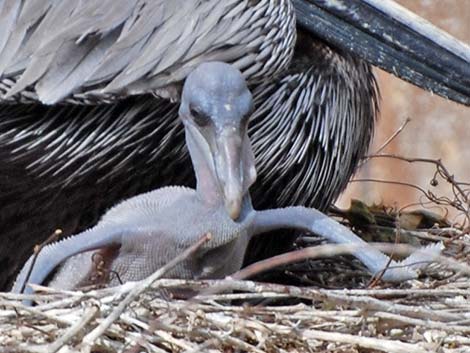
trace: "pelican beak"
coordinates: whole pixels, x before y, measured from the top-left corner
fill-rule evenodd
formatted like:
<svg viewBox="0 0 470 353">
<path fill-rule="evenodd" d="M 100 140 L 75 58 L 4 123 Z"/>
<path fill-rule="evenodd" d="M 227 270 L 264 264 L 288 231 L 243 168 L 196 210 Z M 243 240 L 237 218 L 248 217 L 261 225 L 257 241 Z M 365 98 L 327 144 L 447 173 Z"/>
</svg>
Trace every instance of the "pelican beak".
<svg viewBox="0 0 470 353">
<path fill-rule="evenodd" d="M 390 0 L 293 0 L 297 15 L 297 23 L 314 36 L 342 50 L 350 53 L 401 78 L 422 88 L 465 105 L 470 105 L 470 47 L 457 40 L 405 8 Z"/>
<path fill-rule="evenodd" d="M 256 179 L 256 173 L 254 157 L 248 135 L 239 128 L 240 127 L 229 126 L 225 126 L 216 133 L 215 142 L 215 149 L 213 156 L 217 176 L 223 196 L 225 207 L 231 219 L 235 221 L 239 218 L 243 204 L 243 199 L 248 192 L 249 188 Z"/>
<path fill-rule="evenodd" d="M 214 183 L 218 185 L 218 192 L 222 197 L 224 204 L 226 210 L 232 220 L 237 221 L 241 213 L 243 205 L 243 199 L 248 192 L 249 188 L 256 179 L 256 174 L 255 161 L 250 141 L 246 132 L 242 132 L 240 128 L 231 126 L 223 126 L 212 133 L 206 134 L 201 133 L 199 129 L 190 123 L 186 123 L 186 137 L 188 148 L 192 157 L 194 168 L 198 174 L 198 182 L 202 185 L 207 184 L 206 190 L 214 190 Z"/>
<path fill-rule="evenodd" d="M 242 137 L 237 128 L 228 126 L 223 128 L 217 135 L 216 138 L 217 151 L 215 157 L 215 164 L 218 177 L 223 194 L 226 209 L 230 217 L 235 220 L 239 217 L 241 210 L 244 191 L 243 186 L 244 182 L 243 178 L 244 174 L 242 156 Z"/>
</svg>

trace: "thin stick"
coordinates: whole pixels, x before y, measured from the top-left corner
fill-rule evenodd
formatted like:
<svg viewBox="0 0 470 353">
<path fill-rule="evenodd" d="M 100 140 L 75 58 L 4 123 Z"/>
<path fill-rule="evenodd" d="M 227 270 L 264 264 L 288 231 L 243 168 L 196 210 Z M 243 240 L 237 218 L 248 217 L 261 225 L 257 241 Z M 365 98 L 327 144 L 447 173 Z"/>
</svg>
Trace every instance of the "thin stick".
<svg viewBox="0 0 470 353">
<path fill-rule="evenodd" d="M 71 325 L 74 322 L 66 318 L 57 317 L 51 314 L 46 313 L 34 307 L 27 306 L 21 303 L 17 302 L 9 302 L 4 300 L 0 300 L 0 307 L 10 307 L 15 310 L 20 310 L 36 316 L 41 317 L 62 327 Z M 18 318 L 18 313 L 14 316 Z"/>
<path fill-rule="evenodd" d="M 386 289 L 344 289 L 338 290 L 334 289 L 329 291 L 333 293 L 348 294 L 359 296 L 373 296 L 377 297 L 382 298 L 419 297 L 431 297 L 435 296 L 454 297 L 458 295 L 468 295 L 469 291 L 466 289 L 447 289 L 449 288 L 441 289 L 426 288 L 410 289 L 402 289 L 388 288 Z"/>
<path fill-rule="evenodd" d="M 407 125 L 407 124 L 411 122 L 411 118 L 407 117 L 405 120 L 395 132 L 388 138 L 376 152 L 375 154 L 379 154 L 402 132 Z"/>
<path fill-rule="evenodd" d="M 257 274 L 267 271 L 279 266 L 301 261 L 306 259 L 310 259 L 322 257 L 329 257 L 338 255 L 351 254 L 355 251 L 364 247 L 362 244 L 325 244 L 293 251 L 269 258 L 255 263 L 246 267 L 227 277 L 227 279 L 241 280 L 252 277 Z M 377 247 L 382 250 L 385 249 L 400 253 L 409 253 L 416 248 L 403 244 L 369 244 Z M 385 269 L 397 267 L 396 265 L 392 266 L 388 263 Z M 432 262 L 439 261 L 437 259 Z"/>
<path fill-rule="evenodd" d="M 301 336 L 305 339 L 327 341 L 346 344 L 358 345 L 365 348 L 374 349 L 382 352 L 407 353 L 431 353 L 431 351 L 414 344 L 406 343 L 394 340 L 379 339 L 377 338 L 356 336 L 349 334 L 312 330 L 306 330 L 301 333 Z"/>
<path fill-rule="evenodd" d="M 19 292 L 19 293 L 23 293 L 27 282 L 28 282 L 33 269 L 39 255 L 43 248 L 52 242 L 57 240 L 60 235 L 64 232 L 60 229 L 56 229 L 53 234 L 50 235 L 45 241 L 38 245 L 35 245 L 34 249 L 34 253 L 30 268 L 28 270 L 27 274 Z"/>
<path fill-rule="evenodd" d="M 367 287 L 369 288 L 376 287 L 383 277 L 383 276 L 392 263 L 392 259 L 394 254 L 394 250 L 392 250 L 392 252 L 389 256 L 389 258 L 386 264 L 382 270 L 376 275 L 372 276 L 372 277 Z M 399 214 L 398 212 L 395 218 L 395 226 L 396 224 L 395 233 L 395 240 L 394 244 L 397 245 L 399 244 L 401 227 L 399 218 Z"/>
<path fill-rule="evenodd" d="M 412 317 L 448 322 L 468 319 L 464 313 L 454 313 L 439 312 L 423 307 L 415 307 L 407 305 L 391 303 L 369 297 L 348 295 L 347 291 L 343 294 L 339 291 L 326 290 L 267 283 L 261 283 L 245 280 L 231 280 L 233 279 L 196 281 L 163 279 L 159 281 L 160 286 L 165 283 L 164 288 L 179 288 L 186 287 L 194 289 L 208 289 L 212 292 L 228 290 L 244 291 L 256 293 L 264 293 L 268 292 L 277 293 L 281 293 L 292 297 L 308 299 L 312 300 L 333 302 L 337 304 L 351 306 L 365 309 L 371 311 L 379 311 L 395 313 Z M 197 301 L 200 297 L 198 296 L 191 300 Z M 205 290 L 202 295 L 205 295 Z"/>
<path fill-rule="evenodd" d="M 95 318 L 96 314 L 99 312 L 99 308 L 96 306 L 94 306 L 89 308 L 85 311 L 81 320 L 71 327 L 57 340 L 48 346 L 44 347 L 44 352 L 51 353 L 55 353 L 64 346 L 67 342 L 78 334 L 91 320 Z"/>
<path fill-rule="evenodd" d="M 215 346 L 218 341 L 219 343 L 219 340 L 215 338 L 207 340 L 201 344 L 197 347 L 191 350 L 187 350 L 182 353 L 201 353 L 208 352 L 210 347 L 213 346 Z"/>
<path fill-rule="evenodd" d="M 272 269 L 276 267 L 302 261 L 306 259 L 312 259 L 322 257 L 328 257 L 345 254 L 350 254 L 359 247 L 353 244 L 327 244 L 313 247 L 307 247 L 302 249 L 289 252 L 266 259 L 252 264 L 242 269 L 227 277 L 227 279 L 240 280 L 246 279 L 254 276 L 258 274 Z"/>
<path fill-rule="evenodd" d="M 438 160 L 426 158 L 410 158 L 397 155 L 393 154 L 377 154 L 375 155 L 368 156 L 368 158 L 391 158 L 401 160 L 410 163 L 420 162 L 423 163 L 434 164 L 438 169 L 444 173 L 444 175 L 448 182 L 452 183 L 463 198 L 468 201 L 468 197 L 466 193 L 459 185 L 460 184 L 465 185 L 469 185 L 467 183 L 457 182 L 454 177 L 444 165 L 441 160 L 437 159 Z"/>
<path fill-rule="evenodd" d="M 157 322 L 156 321 L 155 326 L 178 334 L 187 335 L 195 337 L 202 337 L 208 340 L 215 339 L 223 343 L 228 343 L 231 347 L 238 348 L 243 351 L 259 353 L 265 353 L 265 352 L 252 345 L 237 338 L 227 335 L 216 335 L 215 333 L 201 329 L 196 328 L 190 329 L 168 324 Z"/>
<path fill-rule="evenodd" d="M 428 319 L 425 320 L 407 317 L 400 315 L 391 313 L 383 312 L 377 312 L 375 315 L 380 318 L 398 322 L 405 323 L 412 326 L 419 326 L 436 329 L 448 331 L 455 333 L 461 333 L 466 334 L 470 333 L 470 326 L 466 325 L 458 325 L 440 322 L 433 321 Z"/>
<path fill-rule="evenodd" d="M 149 277 L 141 281 L 135 283 L 135 286 L 106 319 L 105 319 L 92 331 L 84 337 L 82 345 L 82 352 L 90 352 L 92 346 L 96 339 L 102 335 L 119 317 L 126 307 L 147 288 L 154 282 L 178 264 L 188 258 L 204 244 L 209 241 L 212 237 L 210 233 L 207 233 L 193 245 L 191 246 L 178 256 L 176 257 Z"/>
</svg>

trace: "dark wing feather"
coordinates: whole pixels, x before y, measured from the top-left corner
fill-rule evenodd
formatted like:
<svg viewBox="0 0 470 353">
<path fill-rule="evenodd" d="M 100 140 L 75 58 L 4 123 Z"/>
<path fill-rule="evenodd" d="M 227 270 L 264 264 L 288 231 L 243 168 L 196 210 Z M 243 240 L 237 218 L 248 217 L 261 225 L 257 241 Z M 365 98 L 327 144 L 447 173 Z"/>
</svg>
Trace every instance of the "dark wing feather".
<svg viewBox="0 0 470 353">
<path fill-rule="evenodd" d="M 255 204 L 262 209 L 274 204 L 282 206 L 296 204 L 314 206 L 323 210 L 335 200 L 346 186 L 357 165 L 368 149 L 372 137 L 375 118 L 378 113 L 378 88 L 371 68 L 361 61 L 346 55 L 342 55 L 321 43 L 300 37 L 295 59 L 291 66 L 293 70 L 278 81 L 261 85 L 255 88 L 257 110 L 250 126 L 259 173 L 262 177 L 262 182 L 258 183 L 253 198 Z"/>
</svg>

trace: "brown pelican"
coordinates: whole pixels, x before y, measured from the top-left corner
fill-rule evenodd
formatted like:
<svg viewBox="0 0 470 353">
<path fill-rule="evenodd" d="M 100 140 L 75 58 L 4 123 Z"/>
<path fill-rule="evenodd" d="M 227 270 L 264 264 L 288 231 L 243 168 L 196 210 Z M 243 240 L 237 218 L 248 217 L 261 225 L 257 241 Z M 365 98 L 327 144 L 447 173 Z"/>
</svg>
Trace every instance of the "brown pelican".
<svg viewBox="0 0 470 353">
<path fill-rule="evenodd" d="M 254 93 L 256 109 L 251 130 L 260 180 L 253 192 L 257 207 L 264 208 L 296 203 L 324 208 L 341 192 L 369 144 L 378 107 L 377 87 L 369 66 L 352 55 L 361 57 L 425 88 L 465 104 L 470 102 L 468 48 L 410 14 L 398 11 L 394 3 L 369 0 L 340 1 L 236 0 L 219 1 L 161 0 L 86 0 L 5 0 L 0 2 L 0 88 L 2 103 L 0 115 L 0 210 L 2 246 L 0 250 L 0 287 L 4 287 L 30 253 L 32 245 L 44 239 L 57 227 L 68 233 L 77 232 L 94 223 L 103 211 L 121 199 L 167 184 L 193 183 L 181 127 L 177 120 L 177 105 L 164 99 L 178 100 L 184 78 L 201 62 L 219 60 L 230 63 L 242 71 Z M 292 3 L 297 11 L 297 31 Z"/>
</svg>

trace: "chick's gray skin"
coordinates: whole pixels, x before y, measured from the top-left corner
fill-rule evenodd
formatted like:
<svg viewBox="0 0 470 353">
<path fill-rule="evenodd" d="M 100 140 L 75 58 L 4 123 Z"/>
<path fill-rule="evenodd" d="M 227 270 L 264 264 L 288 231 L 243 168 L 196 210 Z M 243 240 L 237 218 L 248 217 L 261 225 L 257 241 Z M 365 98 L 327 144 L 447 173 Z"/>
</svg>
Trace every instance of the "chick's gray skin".
<svg viewBox="0 0 470 353">
<path fill-rule="evenodd" d="M 117 276 L 123 282 L 143 279 L 167 263 L 207 233 L 213 236 L 195 254 L 172 269 L 166 276 L 176 278 L 222 278 L 240 269 L 248 242 L 252 236 L 282 228 L 291 228 L 314 233 L 337 243 L 356 244 L 352 254 L 360 259 L 372 273 L 383 270 L 389 261 L 388 257 L 366 243 L 345 227 L 316 210 L 303 207 L 295 207 L 257 211 L 253 209 L 248 189 L 256 180 L 256 172 L 251 145 L 247 132 L 248 120 L 253 108 L 252 96 L 241 73 L 230 65 L 218 62 L 208 62 L 201 65 L 190 74 L 185 82 L 179 114 L 184 124 L 186 141 L 196 175 L 197 185 L 195 190 L 184 187 L 166 187 L 128 199 L 108 211 L 96 226 L 84 232 L 48 246 L 40 253 L 27 282 L 40 284 L 58 265 L 67 260 L 50 284 L 57 288 L 72 289 L 83 284 L 96 282 L 97 272 L 103 270 L 119 275 L 106 277 L 103 282 L 113 285 L 118 283 Z M 393 260 L 382 278 L 391 281 L 400 281 L 416 277 L 415 266 L 408 265 L 428 260 L 439 250 L 437 246 L 418 251 L 398 266 Z M 18 276 L 12 291 L 19 293 L 24 286 L 32 261 L 31 257 Z"/>
</svg>

